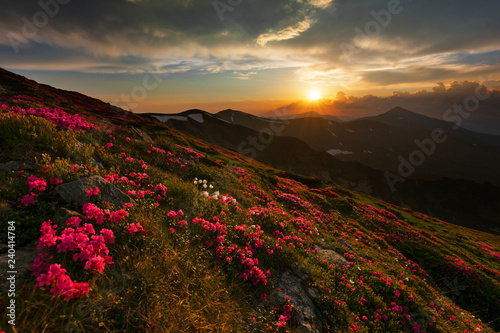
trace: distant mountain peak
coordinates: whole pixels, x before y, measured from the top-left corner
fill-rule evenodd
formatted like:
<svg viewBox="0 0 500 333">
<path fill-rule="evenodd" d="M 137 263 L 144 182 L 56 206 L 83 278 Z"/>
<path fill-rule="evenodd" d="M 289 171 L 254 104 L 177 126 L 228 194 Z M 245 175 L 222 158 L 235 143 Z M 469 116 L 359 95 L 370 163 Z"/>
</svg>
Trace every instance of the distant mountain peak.
<svg viewBox="0 0 500 333">
<path fill-rule="evenodd" d="M 385 114 L 392 115 L 403 115 L 414 114 L 418 114 L 418 113 L 411 111 L 399 106 L 397 106 L 393 108 L 386 112 L 385 113 Z"/>
</svg>

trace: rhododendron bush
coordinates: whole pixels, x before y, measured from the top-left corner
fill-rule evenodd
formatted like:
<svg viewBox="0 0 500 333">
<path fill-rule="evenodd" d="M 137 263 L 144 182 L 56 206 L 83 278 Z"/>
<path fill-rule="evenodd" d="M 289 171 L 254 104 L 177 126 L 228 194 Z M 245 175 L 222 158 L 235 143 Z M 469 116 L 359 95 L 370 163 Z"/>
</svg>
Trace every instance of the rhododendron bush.
<svg viewBox="0 0 500 333">
<path fill-rule="evenodd" d="M 30 115 L 37 117 L 43 118 L 62 128 L 80 131 L 86 131 L 92 129 L 97 129 L 98 127 L 93 124 L 89 122 L 83 117 L 76 114 L 72 115 L 67 113 L 61 109 L 55 108 L 29 108 L 25 109 L 18 107 L 10 107 L 10 108 L 5 105 L 0 105 L 0 111 L 4 110 L 13 113 L 13 114 Z"/>
</svg>

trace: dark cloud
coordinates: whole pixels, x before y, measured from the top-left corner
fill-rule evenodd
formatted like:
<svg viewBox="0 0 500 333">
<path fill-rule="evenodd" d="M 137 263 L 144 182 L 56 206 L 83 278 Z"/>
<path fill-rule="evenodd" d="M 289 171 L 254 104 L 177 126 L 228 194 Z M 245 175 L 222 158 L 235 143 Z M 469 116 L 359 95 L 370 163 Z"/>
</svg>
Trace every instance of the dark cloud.
<svg viewBox="0 0 500 333">
<path fill-rule="evenodd" d="M 72 1 L 59 6 L 58 13 L 34 34 L 18 45 L 19 53 L 14 53 L 11 43 L 12 36 L 20 36 L 26 20 L 31 22 L 42 9 L 39 3 L 57 3 L 57 0 L 30 1 L 4 0 L 0 14 L 0 57 L 10 68 L 27 68 L 31 62 L 34 68 L 43 63 L 49 68 L 76 67 L 81 71 L 124 71 L 137 72 L 153 65 L 168 71 L 233 72 L 287 67 L 300 69 L 298 80 L 348 87 L 359 87 L 362 79 L 364 85 L 388 86 L 403 83 L 427 83 L 442 80 L 462 79 L 484 73 L 500 71 L 500 21 L 497 17 L 500 10 L 500 2 L 496 0 L 476 2 L 464 0 L 400 0 L 398 5 L 390 10 L 388 0 L 242 0 L 232 7 L 227 0 L 154 0 Z"/>
</svg>

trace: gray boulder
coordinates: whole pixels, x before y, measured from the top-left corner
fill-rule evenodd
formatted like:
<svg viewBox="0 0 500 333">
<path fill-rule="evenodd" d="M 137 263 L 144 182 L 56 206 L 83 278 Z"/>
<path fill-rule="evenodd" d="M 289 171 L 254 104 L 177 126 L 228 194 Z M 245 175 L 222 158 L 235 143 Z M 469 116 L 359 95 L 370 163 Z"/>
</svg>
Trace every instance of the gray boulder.
<svg viewBox="0 0 500 333">
<path fill-rule="evenodd" d="M 112 184 L 108 182 L 103 178 L 99 176 L 92 176 L 84 178 L 72 182 L 59 185 L 55 189 L 62 199 L 69 202 L 75 201 L 82 206 L 90 202 L 90 199 L 86 192 L 91 189 L 99 188 L 101 197 L 104 202 L 108 201 L 116 207 L 114 208 L 121 208 L 126 203 L 131 203 L 135 205 L 135 201 Z"/>
<path fill-rule="evenodd" d="M 281 302 L 284 302 L 286 296 L 290 296 L 290 301 L 294 308 L 290 322 L 292 327 L 296 327 L 300 332 L 309 333 L 321 333 L 321 324 L 315 313 L 315 307 L 307 292 L 304 289 L 299 279 L 289 271 L 288 271 L 275 277 L 274 283 L 278 286 L 277 297 Z M 313 290 L 311 296 L 316 297 L 317 291 Z"/>
<path fill-rule="evenodd" d="M 135 127 L 131 126 L 129 128 L 130 130 L 144 141 L 151 144 L 153 143 L 153 141 L 149 135 L 145 132 Z"/>
<path fill-rule="evenodd" d="M 26 162 L 20 161 L 12 161 L 4 163 L 0 163 L 0 171 L 3 171 L 10 172 L 14 170 L 20 169 L 33 170 L 35 167 L 33 165 Z"/>
<path fill-rule="evenodd" d="M 27 277 L 31 271 L 29 266 L 33 263 L 38 254 L 37 248 L 38 244 L 38 240 L 35 240 L 28 245 L 24 247 L 16 248 L 15 257 L 15 265 L 14 269 L 8 270 L 9 258 L 8 253 L 0 254 L 0 267 L 2 267 L 2 270 L 0 270 L 0 292 L 6 292 L 10 290 L 10 282 L 6 279 L 12 275 L 8 271 L 16 271 L 15 287 L 16 291 L 19 291 L 24 283 Z"/>
<path fill-rule="evenodd" d="M 65 208 L 59 208 L 51 220 L 51 221 L 57 225 L 64 225 L 69 218 L 74 217 L 78 217 L 82 219 L 83 220 L 85 220 L 85 217 L 81 214 L 77 212 L 69 210 Z"/>
<path fill-rule="evenodd" d="M 318 253 L 324 260 L 326 260 L 331 263 L 337 265 L 341 267 L 344 265 L 346 266 L 350 264 L 349 263 L 343 256 L 336 252 L 332 250 L 324 249 L 320 249 L 319 248 Z"/>
</svg>

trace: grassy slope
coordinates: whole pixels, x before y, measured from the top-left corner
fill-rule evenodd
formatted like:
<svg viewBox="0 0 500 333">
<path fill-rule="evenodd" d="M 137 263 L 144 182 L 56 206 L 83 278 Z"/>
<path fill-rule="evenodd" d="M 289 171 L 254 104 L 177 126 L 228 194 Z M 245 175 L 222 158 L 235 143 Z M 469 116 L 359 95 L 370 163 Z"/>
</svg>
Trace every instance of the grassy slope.
<svg viewBox="0 0 500 333">
<path fill-rule="evenodd" d="M 89 283 L 90 295 L 68 302 L 52 296 L 47 287 L 34 290 L 35 278 L 31 278 L 18 290 L 17 327 L 18 332 L 105 331 L 155 332 L 232 331 L 294 331 L 293 316 L 284 328 L 278 328 L 279 316 L 283 314 L 284 301 L 277 296 L 273 278 L 300 265 L 305 273 L 301 284 L 318 290 L 320 297 L 314 301 L 323 331 L 344 332 L 351 330 L 382 332 L 412 332 L 415 321 L 427 332 L 473 332 L 480 324 L 481 332 L 500 331 L 500 262 L 492 253 L 500 253 L 499 237 L 456 226 L 355 193 L 347 191 L 333 184 L 319 184 L 316 180 L 280 172 L 234 153 L 181 134 L 159 124 L 147 124 L 135 115 L 118 115 L 111 109 L 104 115 L 94 111 L 103 105 L 88 99 L 76 100 L 70 109 L 71 95 L 59 93 L 68 112 L 79 112 L 101 126 L 113 127 L 112 138 L 107 130 L 92 130 L 86 133 L 60 129 L 41 118 L 0 115 L 2 153 L 1 160 L 24 159 L 36 165 L 36 169 L 25 173 L 0 173 L 0 230 L 7 230 L 7 220 L 16 220 L 16 240 L 19 247 L 38 237 L 41 224 L 52 217 L 57 208 L 64 207 L 81 212 L 81 207 L 60 201 L 50 184 L 38 197 L 37 204 L 24 207 L 20 199 L 29 192 L 26 180 L 31 173 L 48 180 L 56 176 L 66 182 L 91 174 L 128 176 L 132 172 L 148 173 L 148 177 L 140 182 L 142 190 L 151 189 L 160 182 L 169 189 L 156 208 L 154 203 L 157 194 L 135 199 L 139 202 L 121 224 L 106 222 L 103 226 L 114 231 L 116 241 L 108 246 L 114 263 L 107 266 L 102 274 L 83 269 L 83 264 L 72 262 L 70 254 L 54 253 L 53 262 L 61 263 L 73 280 Z M 238 250 L 245 249 L 248 243 L 254 251 L 245 255 L 259 261 L 254 265 L 264 272 L 270 271 L 267 282 L 254 284 L 241 278 L 247 268 L 241 264 Z M 46 92 L 49 107 L 59 106 L 49 90 L 41 92 L 34 86 L 35 90 L 25 92 L 40 100 L 8 99 L 3 104 L 43 107 Z M 204 179 L 223 195 L 237 198 L 238 206 L 203 197 L 201 186 L 193 183 L 194 178 Z M 351 262 L 350 268 L 329 265 L 314 252 L 318 246 L 337 251 Z M 174 155 L 170 156 L 154 150 L 125 126 L 131 124 L 147 131 L 154 141 L 154 146 Z M 217 217 L 227 232 L 207 230 L 192 222 L 196 217 L 213 223 Z M 150 233 L 129 235 L 127 226 L 139 221 Z M 167 213 L 180 210 L 184 211 L 185 227 Z M 200 159 L 177 145 L 191 148 L 207 157 Z M 123 191 L 140 189 L 130 185 L 114 182 Z M 102 162 L 103 168 L 89 169 L 92 159 Z M 2 294 L 0 309 L 5 309 L 8 298 Z M 356 251 L 343 247 L 339 239 L 347 241 Z M 97 206 L 106 208 L 98 196 L 94 199 Z M 135 159 L 128 163 L 122 153 Z M 256 238 L 262 241 L 262 247 L 255 246 Z M 266 301 L 259 300 L 264 292 L 268 296 Z M 137 161 L 143 159 L 147 171 Z M 1 327 L 7 324 L 3 314 Z"/>
</svg>

